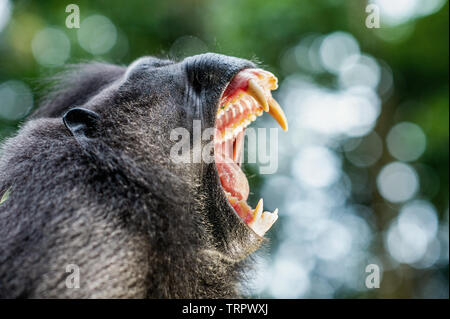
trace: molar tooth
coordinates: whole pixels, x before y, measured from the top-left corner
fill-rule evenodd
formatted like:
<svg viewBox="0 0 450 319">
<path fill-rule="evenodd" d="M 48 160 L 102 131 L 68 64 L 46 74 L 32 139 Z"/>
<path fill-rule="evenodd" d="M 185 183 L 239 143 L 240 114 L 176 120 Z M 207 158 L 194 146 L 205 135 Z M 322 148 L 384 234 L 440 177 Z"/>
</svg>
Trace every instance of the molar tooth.
<svg viewBox="0 0 450 319">
<path fill-rule="evenodd" d="M 235 107 L 232 107 L 232 113 L 234 119 L 236 116 L 236 112 Z"/>
<path fill-rule="evenodd" d="M 234 104 L 235 103 L 242 98 L 243 94 L 244 93 L 241 93 L 237 95 L 232 99 L 231 104 Z"/>
<path fill-rule="evenodd" d="M 243 113 L 244 109 L 243 108 L 242 103 L 243 102 L 239 103 L 239 110 L 241 114 Z"/>
<path fill-rule="evenodd" d="M 252 112 L 252 101 L 246 101 L 246 106 L 249 112 Z"/>
<path fill-rule="evenodd" d="M 245 98 L 244 98 L 239 102 L 241 102 L 240 104 L 242 108 L 242 112 L 241 110 L 242 114 L 246 108 L 248 108 L 247 102 Z"/>
<path fill-rule="evenodd" d="M 269 113 L 279 124 L 284 131 L 288 131 L 288 124 L 287 119 L 281 107 L 274 98 L 271 97 L 269 100 L 269 104 L 270 108 L 269 109 Z"/>
<path fill-rule="evenodd" d="M 231 110 L 229 107 L 226 111 L 225 115 L 226 117 L 226 123 L 230 123 L 229 122 L 232 118 L 231 114 Z"/>
<path fill-rule="evenodd" d="M 269 106 L 266 99 L 263 88 L 254 80 L 250 79 L 248 83 L 248 94 L 252 96 L 263 108 L 267 113 L 269 110 Z"/>
</svg>

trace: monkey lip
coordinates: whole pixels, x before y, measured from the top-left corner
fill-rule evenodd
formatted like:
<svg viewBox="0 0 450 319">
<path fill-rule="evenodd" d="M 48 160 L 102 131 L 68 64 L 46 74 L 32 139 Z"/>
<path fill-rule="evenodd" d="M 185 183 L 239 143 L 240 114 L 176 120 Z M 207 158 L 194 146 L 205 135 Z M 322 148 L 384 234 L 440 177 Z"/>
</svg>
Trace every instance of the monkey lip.
<svg viewBox="0 0 450 319">
<path fill-rule="evenodd" d="M 261 199 L 253 210 L 247 203 L 249 192 L 249 186 L 247 178 L 241 168 L 243 158 L 244 136 L 245 128 L 259 116 L 267 112 L 277 121 L 284 131 L 288 128 L 286 116 L 278 103 L 272 98 L 271 90 L 277 89 L 277 78 L 271 73 L 261 69 L 245 69 L 236 74 L 224 91 L 221 97 L 216 117 L 215 148 L 215 160 L 221 184 L 230 205 L 241 218 L 256 234 L 263 236 L 278 218 L 278 210 L 271 212 L 263 211 L 263 199 Z"/>
</svg>

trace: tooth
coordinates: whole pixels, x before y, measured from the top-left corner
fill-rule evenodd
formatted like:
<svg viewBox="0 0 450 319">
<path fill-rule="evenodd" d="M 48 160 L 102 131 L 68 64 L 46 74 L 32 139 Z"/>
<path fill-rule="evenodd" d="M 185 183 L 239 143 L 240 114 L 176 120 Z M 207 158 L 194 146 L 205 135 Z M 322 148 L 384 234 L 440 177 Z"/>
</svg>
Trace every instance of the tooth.
<svg viewBox="0 0 450 319">
<path fill-rule="evenodd" d="M 250 79 L 248 83 L 248 94 L 255 98 L 255 99 L 263 108 L 267 113 L 269 110 L 269 106 L 268 104 L 262 88 L 259 84 L 257 84 L 255 80 L 251 79 Z"/>
<path fill-rule="evenodd" d="M 254 210 L 254 217 L 253 215 L 255 221 L 259 219 L 260 218 L 263 211 L 263 198 L 261 198 L 258 203 Z"/>
<path fill-rule="evenodd" d="M 239 110 L 241 114 L 244 112 L 243 105 L 242 107 L 242 103 L 239 103 Z"/>
<path fill-rule="evenodd" d="M 238 94 L 232 98 L 231 103 L 232 104 L 236 103 L 236 102 L 242 98 L 244 94 L 242 93 L 240 93 Z"/>
<path fill-rule="evenodd" d="M 272 226 L 278 218 L 278 209 L 275 209 L 273 213 L 267 211 L 263 212 L 262 209 L 262 199 L 261 199 L 254 211 L 252 220 L 248 224 L 255 232 L 262 237 Z"/>
<path fill-rule="evenodd" d="M 219 106 L 218 112 L 219 116 L 221 114 L 223 115 L 227 110 L 230 104 L 228 101 L 226 104 L 222 104 L 222 102 Z"/>
<path fill-rule="evenodd" d="M 271 227 L 275 222 L 278 218 L 278 209 L 275 209 L 273 213 L 267 211 L 262 214 L 262 220 L 264 220 L 265 230 L 265 232 L 271 228 Z"/>
<path fill-rule="evenodd" d="M 277 208 L 272 212 L 274 213 L 266 212 L 267 213 L 272 215 L 270 216 L 276 216 L 277 219 L 278 217 L 278 208 Z"/>
<path fill-rule="evenodd" d="M 281 107 L 277 102 L 276 100 L 271 97 L 269 100 L 269 107 L 270 105 L 269 113 L 278 123 L 284 131 L 288 131 L 288 124 L 287 119 Z"/>
<path fill-rule="evenodd" d="M 255 220 L 251 227 L 256 233 L 262 237 L 272 226 L 278 218 L 278 209 L 277 209 L 272 213 L 266 211 L 261 214 L 259 219 Z"/>
<path fill-rule="evenodd" d="M 241 102 L 242 100 L 241 104 L 242 102 L 244 106 L 247 110 L 251 110 L 251 109 L 248 104 L 246 100 L 247 99 L 242 99 Z"/>
</svg>

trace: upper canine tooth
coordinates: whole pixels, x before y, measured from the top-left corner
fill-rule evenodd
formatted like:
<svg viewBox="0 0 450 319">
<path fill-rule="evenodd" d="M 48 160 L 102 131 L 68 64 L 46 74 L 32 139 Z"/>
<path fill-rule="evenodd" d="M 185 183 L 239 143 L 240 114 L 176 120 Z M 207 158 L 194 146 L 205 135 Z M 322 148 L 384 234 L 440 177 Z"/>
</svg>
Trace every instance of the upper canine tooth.
<svg viewBox="0 0 450 319">
<path fill-rule="evenodd" d="M 255 99 L 263 108 L 267 113 L 269 110 L 269 106 L 265 97 L 263 89 L 255 80 L 251 79 L 250 79 L 248 83 L 248 94 L 255 98 Z"/>
<path fill-rule="evenodd" d="M 288 131 L 288 124 L 287 119 L 281 107 L 277 102 L 276 100 L 271 97 L 269 100 L 269 107 L 270 105 L 269 113 L 279 124 L 284 131 Z"/>
</svg>

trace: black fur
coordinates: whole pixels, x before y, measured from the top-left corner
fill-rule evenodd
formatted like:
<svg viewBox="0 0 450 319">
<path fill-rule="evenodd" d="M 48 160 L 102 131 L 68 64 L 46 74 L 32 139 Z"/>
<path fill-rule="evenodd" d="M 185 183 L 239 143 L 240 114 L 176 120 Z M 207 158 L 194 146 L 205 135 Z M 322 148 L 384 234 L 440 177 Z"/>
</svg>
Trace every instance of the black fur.
<svg viewBox="0 0 450 319">
<path fill-rule="evenodd" d="M 4 143 L 0 163 L 0 196 L 10 189 L 9 198 L 0 205 L 0 297 L 127 298 L 204 298 L 236 297 L 238 283 L 244 270 L 246 257 L 260 246 L 262 240 L 244 224 L 228 203 L 221 189 L 215 163 L 174 164 L 168 155 L 172 144 L 168 136 L 173 128 L 182 127 L 192 131 L 192 121 L 200 118 L 203 127 L 213 127 L 219 98 L 226 85 L 239 70 L 254 66 L 250 61 L 214 54 L 205 54 L 188 58 L 179 63 L 149 57 L 141 58 L 127 68 L 97 63 L 78 66 L 58 78 L 58 90 L 51 94 L 15 136 Z M 80 288 L 66 288 L 67 264 L 77 264 L 80 269 Z"/>
</svg>

